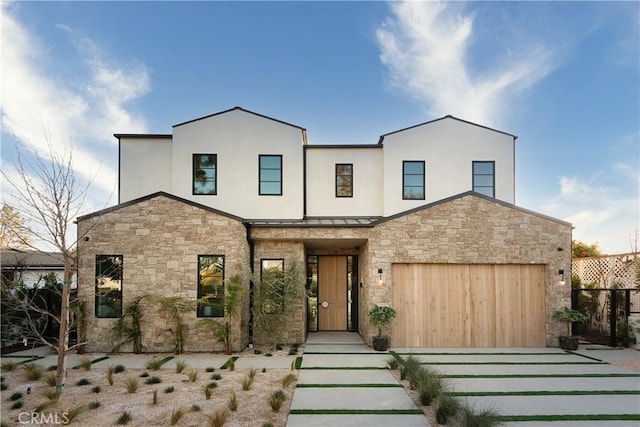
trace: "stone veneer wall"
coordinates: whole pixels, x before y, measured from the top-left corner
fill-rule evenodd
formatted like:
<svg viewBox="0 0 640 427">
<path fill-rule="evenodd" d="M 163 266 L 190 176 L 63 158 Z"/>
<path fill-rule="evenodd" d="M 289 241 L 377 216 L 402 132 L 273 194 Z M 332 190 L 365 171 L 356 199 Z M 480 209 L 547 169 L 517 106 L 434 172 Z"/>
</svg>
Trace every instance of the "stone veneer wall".
<svg viewBox="0 0 640 427">
<path fill-rule="evenodd" d="M 86 351 L 110 351 L 115 343 L 109 332 L 116 319 L 95 318 L 94 314 L 95 288 L 95 255 L 123 255 L 123 306 L 139 295 L 152 294 L 181 297 L 194 301 L 197 297 L 197 255 L 225 255 L 225 280 L 233 275 L 247 273 L 249 264 L 249 248 L 244 224 L 237 220 L 200 207 L 161 195 L 86 217 L 78 222 L 78 236 L 88 236 L 88 241 L 80 240 L 78 247 L 78 284 L 79 296 L 87 300 L 88 314 Z M 172 326 L 170 317 L 157 304 L 145 303 L 145 314 L 143 328 L 143 345 L 146 352 L 168 352 L 173 350 L 173 336 L 166 330 Z M 215 340 L 210 330 L 196 327 L 197 318 L 195 311 L 186 315 L 186 321 L 189 326 L 185 346 L 185 351 L 223 351 L 223 346 Z M 235 351 L 243 349 L 248 341 L 248 295 L 243 302 L 242 313 L 233 323 L 233 347 Z M 130 345 L 121 350 L 131 351 Z M 247 277 L 245 281 L 247 289 L 249 281 Z"/>
<path fill-rule="evenodd" d="M 369 307 L 375 304 L 390 305 L 392 301 L 393 281 L 391 264 L 396 263 L 448 263 L 471 264 L 545 264 L 547 273 L 545 301 L 546 319 L 545 336 L 546 346 L 556 346 L 558 337 L 567 327 L 552 320 L 552 314 L 556 309 L 570 305 L 570 285 L 559 286 L 558 270 L 564 269 L 568 284 L 571 270 L 571 225 L 470 194 L 379 223 L 370 231 L 366 254 L 370 267 L 363 272 L 365 283 L 373 283 L 375 270 L 382 268 L 384 272 L 384 282 L 382 286 L 365 286 L 362 305 Z M 361 335 L 368 340 L 374 332 L 368 322 L 361 322 Z"/>
</svg>

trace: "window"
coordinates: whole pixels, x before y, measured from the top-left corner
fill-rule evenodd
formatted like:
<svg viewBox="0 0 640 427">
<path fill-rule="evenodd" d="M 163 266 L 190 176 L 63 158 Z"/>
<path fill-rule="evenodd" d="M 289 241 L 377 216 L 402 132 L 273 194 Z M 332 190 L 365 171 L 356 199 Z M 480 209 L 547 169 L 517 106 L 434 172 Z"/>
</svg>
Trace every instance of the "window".
<svg viewBox="0 0 640 427">
<path fill-rule="evenodd" d="M 224 317 L 224 256 L 220 255 L 198 255 L 198 290 L 197 295 L 199 301 L 204 301 L 198 304 L 197 313 L 198 317 Z"/>
<path fill-rule="evenodd" d="M 425 161 L 403 161 L 403 200 L 425 200 Z"/>
<path fill-rule="evenodd" d="M 353 197 L 353 164 L 335 164 L 336 178 L 336 197 Z"/>
<path fill-rule="evenodd" d="M 489 197 L 495 197 L 495 161 L 473 161 L 473 191 L 477 193 L 485 195 Z"/>
<path fill-rule="evenodd" d="M 193 195 L 217 195 L 217 154 L 193 154 Z"/>
<path fill-rule="evenodd" d="M 282 155 L 259 155 L 259 195 L 282 195 Z"/>
<path fill-rule="evenodd" d="M 284 278 L 284 259 L 261 259 L 261 291 L 263 294 L 263 310 L 267 313 L 273 313 L 284 310 L 285 285 Z"/>
<path fill-rule="evenodd" d="M 95 272 L 96 280 L 95 316 L 99 318 L 117 318 L 121 316 L 122 310 L 122 287 L 123 255 L 97 255 Z"/>
</svg>

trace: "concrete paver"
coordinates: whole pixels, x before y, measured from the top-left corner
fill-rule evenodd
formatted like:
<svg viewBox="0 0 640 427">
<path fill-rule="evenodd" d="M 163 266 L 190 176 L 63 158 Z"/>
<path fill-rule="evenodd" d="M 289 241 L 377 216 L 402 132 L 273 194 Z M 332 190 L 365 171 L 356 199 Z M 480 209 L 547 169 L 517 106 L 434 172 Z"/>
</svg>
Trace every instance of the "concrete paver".
<svg viewBox="0 0 640 427">
<path fill-rule="evenodd" d="M 450 390 L 457 392 L 473 393 L 488 392 L 553 391 L 580 391 L 603 390 L 621 390 L 636 391 L 640 389 L 640 378 L 636 377 L 628 377 L 616 378 L 613 382 L 611 377 L 594 378 L 592 377 L 581 377 L 573 378 L 560 377 L 556 378 L 527 378 L 523 380 L 522 378 L 447 378 L 446 382 Z"/>
<path fill-rule="evenodd" d="M 408 414 L 326 414 L 322 416 L 299 414 L 290 414 L 287 423 L 287 427 L 327 426 L 364 427 L 425 427 L 425 416 L 418 414 L 414 415 Z"/>
<path fill-rule="evenodd" d="M 388 370 L 352 370 L 347 373 L 341 370 L 328 370 L 324 369 L 304 370 L 300 371 L 297 384 L 371 384 L 398 385 L 397 381 Z"/>
<path fill-rule="evenodd" d="M 382 388 L 366 387 L 337 387 L 333 388 L 296 388 L 293 401 L 290 409 L 309 409 L 313 410 L 326 409 L 354 409 L 358 410 L 417 409 L 415 405 L 402 387 L 394 388 L 386 387 Z"/>
</svg>

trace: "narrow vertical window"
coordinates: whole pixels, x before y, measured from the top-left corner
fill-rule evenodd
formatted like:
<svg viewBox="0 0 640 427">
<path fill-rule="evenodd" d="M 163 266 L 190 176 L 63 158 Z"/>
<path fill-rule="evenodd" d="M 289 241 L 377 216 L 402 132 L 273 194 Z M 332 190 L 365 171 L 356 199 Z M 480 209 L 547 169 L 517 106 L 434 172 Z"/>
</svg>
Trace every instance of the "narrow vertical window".
<svg viewBox="0 0 640 427">
<path fill-rule="evenodd" d="M 495 197 L 495 161 L 473 161 L 472 167 L 473 179 L 473 191 L 477 193 L 485 195 L 489 197 Z"/>
<path fill-rule="evenodd" d="M 425 161 L 403 161 L 403 199 L 408 200 L 425 200 Z"/>
<path fill-rule="evenodd" d="M 197 312 L 198 317 L 224 317 L 224 256 L 220 255 L 198 255 L 198 291 L 197 295 L 199 302 Z"/>
<path fill-rule="evenodd" d="M 282 155 L 259 155 L 259 195 L 282 195 Z"/>
<path fill-rule="evenodd" d="M 335 167 L 336 179 L 335 177 L 336 187 L 336 197 L 353 197 L 353 164 L 336 164 Z"/>
<path fill-rule="evenodd" d="M 217 195 L 217 154 L 193 154 L 193 195 Z"/>
<path fill-rule="evenodd" d="M 96 279 L 95 316 L 99 318 L 117 318 L 121 316 L 122 312 L 122 287 L 123 265 L 123 255 L 97 255 L 96 260 L 95 275 Z"/>
<path fill-rule="evenodd" d="M 284 259 L 261 259 L 261 290 L 263 297 L 263 310 L 267 313 L 273 313 L 284 310 L 285 287 L 284 266 Z"/>
</svg>

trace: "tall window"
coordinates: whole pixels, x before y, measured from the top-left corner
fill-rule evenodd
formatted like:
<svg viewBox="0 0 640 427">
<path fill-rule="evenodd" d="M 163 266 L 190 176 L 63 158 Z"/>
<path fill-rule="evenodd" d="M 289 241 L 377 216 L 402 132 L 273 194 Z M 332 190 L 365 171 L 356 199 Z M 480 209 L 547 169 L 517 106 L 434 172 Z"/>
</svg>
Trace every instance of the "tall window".
<svg viewBox="0 0 640 427">
<path fill-rule="evenodd" d="M 353 164 L 335 164 L 336 178 L 336 197 L 353 197 Z"/>
<path fill-rule="evenodd" d="M 198 290 L 197 295 L 198 299 L 204 301 L 198 305 L 197 312 L 198 317 L 224 317 L 224 255 L 198 255 Z"/>
<path fill-rule="evenodd" d="M 99 318 L 116 318 L 121 316 L 122 312 L 122 289 L 123 259 L 123 255 L 97 255 L 95 271 L 96 280 L 95 315 Z"/>
<path fill-rule="evenodd" d="M 403 199 L 408 200 L 425 200 L 425 161 L 403 161 Z"/>
<path fill-rule="evenodd" d="M 273 313 L 284 310 L 284 298 L 285 294 L 284 259 L 269 259 L 263 258 L 261 261 L 261 291 L 263 294 L 263 310 L 268 313 Z"/>
<path fill-rule="evenodd" d="M 282 195 L 282 155 L 259 155 L 259 195 Z"/>
<path fill-rule="evenodd" d="M 193 154 L 193 195 L 217 195 L 217 154 Z"/>
<path fill-rule="evenodd" d="M 495 197 L 495 161 L 473 161 L 473 191 L 490 197 Z"/>
</svg>

